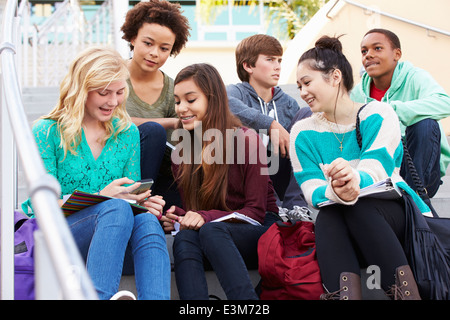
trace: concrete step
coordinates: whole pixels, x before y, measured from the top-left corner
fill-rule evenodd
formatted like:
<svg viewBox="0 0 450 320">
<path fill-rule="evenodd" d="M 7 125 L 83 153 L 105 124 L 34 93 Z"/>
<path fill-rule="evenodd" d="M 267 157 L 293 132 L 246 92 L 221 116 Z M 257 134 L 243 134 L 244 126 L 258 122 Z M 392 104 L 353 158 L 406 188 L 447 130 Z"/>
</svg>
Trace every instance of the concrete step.
<svg viewBox="0 0 450 320">
<path fill-rule="evenodd" d="M 24 109 L 27 116 L 28 122 L 31 128 L 34 122 L 41 116 L 49 113 L 55 106 L 59 97 L 59 87 L 26 87 L 22 89 L 22 101 L 24 105 Z M 16 207 L 20 208 L 21 203 L 27 199 L 28 195 L 25 178 L 24 177 L 23 170 L 19 160 L 18 166 L 17 189 L 17 200 Z"/>
<path fill-rule="evenodd" d="M 28 88 L 24 88 L 22 92 L 22 99 L 27 117 L 29 121 L 30 125 L 41 116 L 49 113 L 55 106 L 58 100 L 59 96 L 59 87 L 30 87 Z"/>
<path fill-rule="evenodd" d="M 436 194 L 431 200 L 433 206 L 436 211 L 439 215 L 441 217 L 443 217 L 450 218 L 450 176 L 448 171 L 447 170 L 447 175 L 442 178 L 443 183 Z"/>
</svg>

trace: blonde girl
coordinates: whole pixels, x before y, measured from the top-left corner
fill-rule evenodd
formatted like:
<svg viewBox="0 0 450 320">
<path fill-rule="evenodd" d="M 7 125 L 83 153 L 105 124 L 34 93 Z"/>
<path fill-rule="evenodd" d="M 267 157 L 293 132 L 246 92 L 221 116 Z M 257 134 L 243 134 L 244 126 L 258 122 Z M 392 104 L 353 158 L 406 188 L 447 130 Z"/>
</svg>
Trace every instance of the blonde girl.
<svg viewBox="0 0 450 320">
<path fill-rule="evenodd" d="M 150 190 L 136 196 L 129 193 L 139 186 L 140 168 L 139 132 L 128 116 L 125 107 L 125 103 L 128 92 L 127 84 L 128 72 L 126 65 L 118 53 L 110 49 L 99 47 L 92 47 L 81 52 L 70 66 L 69 70 L 60 87 L 60 98 L 55 108 L 47 115 L 38 120 L 33 127 L 33 132 L 45 166 L 48 172 L 56 177 L 60 184 L 62 192 L 61 197 L 77 190 L 108 196 L 114 198 L 74 213 L 66 219 L 82 255 L 85 259 L 87 268 L 100 299 L 123 297 L 123 292 L 116 294 L 123 270 L 131 269 L 134 263 L 138 298 L 147 299 L 168 299 L 170 288 L 170 264 L 163 232 L 159 220 L 165 200 L 157 196 L 150 197 Z M 123 199 L 137 201 L 148 208 L 149 212 L 134 216 L 129 203 Z M 32 205 L 29 200 L 23 204 L 24 211 L 28 212 Z M 126 297 L 133 298 L 132 293 L 125 293 Z"/>
</svg>

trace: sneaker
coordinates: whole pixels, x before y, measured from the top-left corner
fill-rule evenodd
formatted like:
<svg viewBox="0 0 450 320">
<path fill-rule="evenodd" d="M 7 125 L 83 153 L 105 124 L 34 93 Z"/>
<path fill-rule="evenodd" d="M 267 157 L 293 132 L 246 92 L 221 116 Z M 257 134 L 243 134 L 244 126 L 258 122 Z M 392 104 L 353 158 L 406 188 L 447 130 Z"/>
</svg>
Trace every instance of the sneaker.
<svg viewBox="0 0 450 320">
<path fill-rule="evenodd" d="M 313 222 L 315 221 L 311 218 L 311 214 L 312 212 L 308 209 L 310 208 L 304 207 L 294 206 L 292 210 L 288 211 L 286 214 L 288 218 L 291 222 L 296 221 L 304 221 Z"/>
<path fill-rule="evenodd" d="M 288 222 L 289 220 L 289 218 L 287 214 L 290 211 L 287 208 L 279 207 L 278 206 L 279 210 L 279 215 L 283 222 Z"/>
<path fill-rule="evenodd" d="M 116 294 L 112 296 L 110 300 L 136 300 L 136 299 L 135 295 L 131 292 L 129 291 L 123 290 L 116 293 Z"/>
</svg>

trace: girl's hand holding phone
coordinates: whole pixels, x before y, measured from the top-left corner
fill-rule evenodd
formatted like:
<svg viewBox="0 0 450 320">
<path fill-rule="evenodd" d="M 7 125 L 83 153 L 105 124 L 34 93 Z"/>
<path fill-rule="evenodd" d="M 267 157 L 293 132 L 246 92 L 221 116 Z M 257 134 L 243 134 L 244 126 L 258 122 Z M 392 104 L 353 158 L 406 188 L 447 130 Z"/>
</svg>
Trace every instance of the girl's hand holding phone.
<svg viewBox="0 0 450 320">
<path fill-rule="evenodd" d="M 134 200 L 138 203 L 143 201 L 150 196 L 151 192 L 150 189 L 144 192 L 139 194 L 132 194 L 130 193 L 142 184 L 139 182 L 135 182 L 128 178 L 124 177 L 124 178 L 117 179 L 108 184 L 104 189 L 100 190 L 99 194 L 102 195 L 117 198 L 132 200 Z M 124 186 L 124 184 L 132 184 L 128 186 Z"/>
</svg>

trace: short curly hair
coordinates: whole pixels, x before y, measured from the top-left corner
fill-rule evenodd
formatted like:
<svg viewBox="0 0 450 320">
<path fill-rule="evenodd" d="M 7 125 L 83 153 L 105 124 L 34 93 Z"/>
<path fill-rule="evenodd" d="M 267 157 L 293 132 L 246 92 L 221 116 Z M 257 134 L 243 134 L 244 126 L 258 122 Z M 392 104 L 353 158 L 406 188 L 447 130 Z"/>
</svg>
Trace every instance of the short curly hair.
<svg viewBox="0 0 450 320">
<path fill-rule="evenodd" d="M 131 9 L 128 12 L 125 19 L 125 23 L 122 25 L 121 30 L 124 34 L 122 38 L 130 43 L 130 48 L 134 51 L 134 47 L 131 42 L 137 35 L 139 30 L 144 23 L 155 23 L 168 28 L 174 33 L 176 37 L 170 55 L 176 56 L 182 49 L 185 45 L 190 35 L 189 29 L 190 29 L 188 19 L 182 15 L 181 6 L 177 3 L 171 3 L 165 0 L 151 0 L 148 2 L 141 2 L 137 4 Z"/>
</svg>

